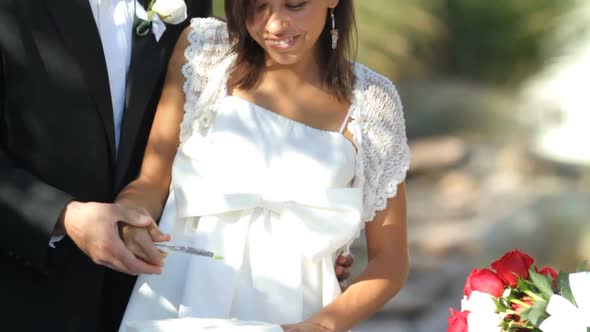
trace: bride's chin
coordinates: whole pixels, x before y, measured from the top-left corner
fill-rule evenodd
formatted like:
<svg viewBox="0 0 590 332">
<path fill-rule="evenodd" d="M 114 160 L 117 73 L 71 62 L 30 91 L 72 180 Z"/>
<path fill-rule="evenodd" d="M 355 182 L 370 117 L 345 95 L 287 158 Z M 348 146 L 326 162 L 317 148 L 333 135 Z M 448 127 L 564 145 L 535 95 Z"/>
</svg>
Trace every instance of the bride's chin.
<svg viewBox="0 0 590 332">
<path fill-rule="evenodd" d="M 295 55 L 284 55 L 276 56 L 270 55 L 269 58 L 268 64 L 272 66 L 289 66 L 296 65 L 299 61 L 299 57 Z"/>
</svg>

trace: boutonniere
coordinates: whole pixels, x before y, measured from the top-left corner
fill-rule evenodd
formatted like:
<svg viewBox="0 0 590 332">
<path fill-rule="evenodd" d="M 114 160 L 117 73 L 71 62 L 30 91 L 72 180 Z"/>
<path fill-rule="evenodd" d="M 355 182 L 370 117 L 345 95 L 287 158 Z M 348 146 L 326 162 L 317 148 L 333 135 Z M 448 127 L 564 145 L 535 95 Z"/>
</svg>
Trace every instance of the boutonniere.
<svg viewBox="0 0 590 332">
<path fill-rule="evenodd" d="M 157 42 L 166 30 L 166 24 L 171 24 L 175 25 L 180 23 L 187 19 L 187 7 L 184 0 L 150 0 L 147 10 L 136 0 L 136 15 L 140 21 L 136 28 L 136 33 L 140 36 L 147 35 L 151 29 Z"/>
</svg>

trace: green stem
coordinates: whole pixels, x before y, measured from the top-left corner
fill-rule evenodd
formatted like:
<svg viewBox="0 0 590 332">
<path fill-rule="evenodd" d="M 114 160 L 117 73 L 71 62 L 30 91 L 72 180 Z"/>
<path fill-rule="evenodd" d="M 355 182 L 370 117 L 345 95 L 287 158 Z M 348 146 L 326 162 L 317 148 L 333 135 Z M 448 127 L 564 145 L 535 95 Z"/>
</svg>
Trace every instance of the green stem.
<svg viewBox="0 0 590 332">
<path fill-rule="evenodd" d="M 536 329 L 535 327 L 527 326 L 526 324 L 518 322 L 514 322 L 511 326 L 511 327 L 515 327 L 521 329 L 525 329 L 532 330 Z"/>
<path fill-rule="evenodd" d="M 530 297 L 538 302 L 540 302 L 538 301 L 547 302 L 542 298 L 540 297 L 536 294 L 529 290 L 528 290 L 524 292 L 524 293 L 530 296 Z"/>
<path fill-rule="evenodd" d="M 510 309 L 506 309 L 504 312 L 506 313 L 520 316 L 522 314 L 520 313 L 519 313 L 516 311 Z"/>
<path fill-rule="evenodd" d="M 523 307 L 526 308 L 530 308 L 531 306 L 531 305 L 522 301 L 518 299 L 510 299 L 510 302 L 517 304 L 518 304 Z"/>
</svg>

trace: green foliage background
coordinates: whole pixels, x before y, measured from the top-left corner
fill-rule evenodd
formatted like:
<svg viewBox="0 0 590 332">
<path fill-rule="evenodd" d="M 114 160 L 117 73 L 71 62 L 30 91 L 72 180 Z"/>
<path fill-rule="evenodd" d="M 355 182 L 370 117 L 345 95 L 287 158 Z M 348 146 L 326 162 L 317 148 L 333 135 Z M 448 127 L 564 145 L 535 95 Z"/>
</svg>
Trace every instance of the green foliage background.
<svg viewBox="0 0 590 332">
<path fill-rule="evenodd" d="M 364 0 L 355 2 L 359 34 L 359 61 L 394 79 L 416 78 L 446 76 L 513 88 L 549 63 L 560 52 L 562 44 L 567 42 L 569 38 L 557 37 L 556 29 L 564 24 L 569 13 L 576 9 L 581 0 L 502 0 L 488 1 L 466 0 Z M 215 15 L 223 16 L 223 0 L 214 0 Z"/>
</svg>

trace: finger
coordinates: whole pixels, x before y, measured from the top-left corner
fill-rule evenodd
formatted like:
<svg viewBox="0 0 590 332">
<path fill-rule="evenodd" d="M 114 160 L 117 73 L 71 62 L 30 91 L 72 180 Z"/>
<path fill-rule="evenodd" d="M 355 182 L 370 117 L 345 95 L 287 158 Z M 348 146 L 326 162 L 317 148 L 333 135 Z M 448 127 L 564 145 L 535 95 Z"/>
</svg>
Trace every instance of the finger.
<svg viewBox="0 0 590 332">
<path fill-rule="evenodd" d="M 349 253 L 348 255 L 340 255 L 337 262 L 338 262 L 338 265 L 341 265 L 347 268 L 351 266 L 352 266 L 353 262 L 354 262 L 354 258 L 353 254 Z"/>
<path fill-rule="evenodd" d="M 135 243 L 130 243 L 127 247 L 135 256 L 144 261 L 149 261 L 149 259 L 147 255 L 141 247 L 140 247 Z"/>
<path fill-rule="evenodd" d="M 142 259 L 152 265 L 162 266 L 164 263 L 165 254 L 157 248 L 146 233 L 146 237 L 138 244 L 142 249 L 143 252 L 146 257 Z"/>
<path fill-rule="evenodd" d="M 347 279 L 349 276 L 349 271 L 345 268 L 339 265 L 335 267 L 335 271 L 338 281 L 342 281 Z"/>
<path fill-rule="evenodd" d="M 161 274 L 162 268 L 161 266 L 153 265 L 145 262 L 139 259 L 121 243 L 117 247 L 117 253 L 115 263 L 114 261 L 115 266 L 120 266 L 124 269 L 126 273 L 134 275 L 143 274 Z"/>
<path fill-rule="evenodd" d="M 137 237 L 141 236 L 137 232 L 142 230 L 145 232 L 145 228 L 139 228 L 127 225 L 128 224 L 120 223 L 119 226 L 119 233 L 124 245 L 136 256 L 144 260 L 148 260 L 148 257 L 142 248 L 138 245 L 137 241 Z"/>
<path fill-rule="evenodd" d="M 131 252 L 136 256 L 149 264 L 161 266 L 163 265 L 163 260 L 165 256 L 158 248 L 154 246 L 152 239 L 146 228 L 139 228 L 123 224 L 121 227 L 122 238 L 124 243 Z"/>
<path fill-rule="evenodd" d="M 346 271 L 342 272 L 339 276 L 337 276 L 338 281 L 341 282 L 346 281 L 350 276 L 350 272 L 349 272 L 345 270 Z"/>
<path fill-rule="evenodd" d="M 171 238 L 169 234 L 166 234 L 161 231 L 155 223 L 149 227 L 148 232 L 153 242 L 165 242 L 170 241 Z"/>
<path fill-rule="evenodd" d="M 149 212 L 143 207 L 139 207 L 135 209 L 135 210 L 141 214 L 148 216 L 150 216 Z"/>
<path fill-rule="evenodd" d="M 125 267 L 132 275 L 147 274 L 158 274 L 158 275 L 162 273 L 162 266 L 154 265 L 148 263 L 134 256 L 133 254 L 129 253 L 129 255 L 125 255 L 121 261 Z"/>
<path fill-rule="evenodd" d="M 151 216 L 139 212 L 135 210 L 125 208 L 117 205 L 119 214 L 119 221 L 126 223 L 132 226 L 139 227 L 148 227 L 155 222 Z"/>
<path fill-rule="evenodd" d="M 136 257 L 145 262 L 152 265 L 160 266 L 164 266 L 164 260 L 167 254 L 161 251 L 156 249 L 156 252 L 149 251 L 143 248 L 135 243 L 133 243 L 128 246 L 128 248 Z"/>
</svg>

